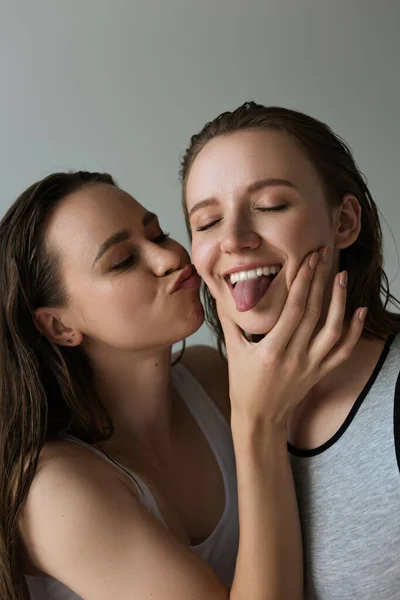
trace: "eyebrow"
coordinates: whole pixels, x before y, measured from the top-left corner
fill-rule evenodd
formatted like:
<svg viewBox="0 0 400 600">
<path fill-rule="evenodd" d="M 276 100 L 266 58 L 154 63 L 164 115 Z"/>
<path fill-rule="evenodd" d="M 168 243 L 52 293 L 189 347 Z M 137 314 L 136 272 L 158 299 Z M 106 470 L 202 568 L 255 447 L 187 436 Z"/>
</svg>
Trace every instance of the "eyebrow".
<svg viewBox="0 0 400 600">
<path fill-rule="evenodd" d="M 292 181 L 281 178 L 266 178 L 264 179 L 258 180 L 249 185 L 246 190 L 246 194 L 251 194 L 261 190 L 268 187 L 284 186 L 298 191 L 298 188 Z M 193 206 L 189 212 L 189 218 L 196 212 L 204 208 L 218 204 L 217 200 L 212 197 L 207 199 L 200 201 Z"/>
<path fill-rule="evenodd" d="M 299 189 L 294 183 L 288 180 L 281 178 L 265 178 L 267 179 L 262 179 L 250 184 L 246 191 L 249 193 L 254 193 L 268 187 L 282 186 L 297 190 Z"/>
<path fill-rule="evenodd" d="M 94 260 L 93 265 L 100 260 L 100 259 L 110 248 L 131 238 L 132 236 L 132 230 L 125 228 L 113 234 L 102 243 Z M 146 212 L 142 219 L 142 224 L 145 228 L 147 226 L 157 218 L 157 214 L 150 212 Z"/>
</svg>

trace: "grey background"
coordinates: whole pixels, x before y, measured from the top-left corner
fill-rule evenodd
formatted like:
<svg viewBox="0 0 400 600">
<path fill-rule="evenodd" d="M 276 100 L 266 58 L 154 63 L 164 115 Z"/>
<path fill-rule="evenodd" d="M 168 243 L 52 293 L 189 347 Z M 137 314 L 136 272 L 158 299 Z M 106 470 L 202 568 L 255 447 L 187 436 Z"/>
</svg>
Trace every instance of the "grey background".
<svg viewBox="0 0 400 600">
<path fill-rule="evenodd" d="M 178 174 L 179 158 L 191 135 L 199 130 L 207 120 L 250 99 L 301 110 L 324 120 L 350 143 L 362 171 L 367 175 L 371 191 L 392 231 L 384 224 L 386 264 L 390 279 L 395 279 L 399 265 L 392 235 L 399 240 L 400 213 L 398 187 L 400 164 L 400 43 L 399 38 L 400 0 L 68 0 L 0 0 L 0 215 L 27 185 L 55 170 L 74 169 L 107 170 L 142 203 L 160 214 L 162 225 L 182 242 L 188 243 L 180 207 Z M 210 342 L 210 336 L 204 327 L 189 342 Z M 393 283 L 393 291 L 400 296 L 400 276 Z"/>
</svg>

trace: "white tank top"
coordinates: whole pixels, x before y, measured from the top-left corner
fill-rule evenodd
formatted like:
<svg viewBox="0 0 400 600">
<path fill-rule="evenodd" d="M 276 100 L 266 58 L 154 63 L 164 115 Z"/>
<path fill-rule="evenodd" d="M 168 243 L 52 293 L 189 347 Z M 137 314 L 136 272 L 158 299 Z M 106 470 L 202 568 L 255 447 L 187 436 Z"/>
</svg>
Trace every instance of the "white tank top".
<svg viewBox="0 0 400 600">
<path fill-rule="evenodd" d="M 233 445 L 230 427 L 216 405 L 194 377 L 183 365 L 178 364 L 172 369 L 173 385 L 180 395 L 204 434 L 214 454 L 220 468 L 225 488 L 225 506 L 222 517 L 211 535 L 203 542 L 190 548 L 211 566 L 223 582 L 229 587 L 232 582 L 235 568 L 239 539 L 239 526 L 236 469 Z M 59 581 L 51 577 L 40 577 L 26 576 L 32 600 L 83 600 Z M 137 488 L 141 502 L 155 518 L 165 524 L 155 499 L 145 482 L 139 476 L 112 459 L 97 449 L 75 438 L 67 438 L 72 442 L 85 446 L 124 473 Z"/>
</svg>

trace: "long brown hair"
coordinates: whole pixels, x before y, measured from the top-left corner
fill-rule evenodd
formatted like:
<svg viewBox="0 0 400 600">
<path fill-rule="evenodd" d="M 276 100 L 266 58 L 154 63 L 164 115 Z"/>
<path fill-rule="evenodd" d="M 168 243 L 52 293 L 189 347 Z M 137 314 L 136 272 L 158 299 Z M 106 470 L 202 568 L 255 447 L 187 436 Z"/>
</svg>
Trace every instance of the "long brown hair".
<svg viewBox="0 0 400 600">
<path fill-rule="evenodd" d="M 328 203 L 333 207 L 339 206 L 346 194 L 352 194 L 357 198 L 362 208 L 361 231 L 356 241 L 349 247 L 341 251 L 340 262 L 340 270 L 346 269 L 349 273 L 348 296 L 346 318 L 349 320 L 358 306 L 368 306 L 368 311 L 364 331 L 366 337 L 384 338 L 390 333 L 400 331 L 400 315 L 388 310 L 389 305 L 398 308 L 400 304 L 390 293 L 388 279 L 383 267 L 382 242 L 382 234 L 377 207 L 368 188 L 366 180 L 359 170 L 348 145 L 325 124 L 300 112 L 278 107 L 268 107 L 252 102 L 247 102 L 232 112 L 224 112 L 204 126 L 200 132 L 191 137 L 190 143 L 181 160 L 182 203 L 189 235 L 191 235 L 186 202 L 186 186 L 191 167 L 199 153 L 209 141 L 218 136 L 225 136 L 241 130 L 276 130 L 284 132 L 293 138 L 308 156 L 319 174 L 324 185 Z M 216 302 L 204 284 L 202 290 L 207 322 L 217 336 L 219 347 L 222 348 L 223 334 L 216 310 Z"/>
<path fill-rule="evenodd" d="M 18 539 L 18 524 L 22 509 L 37 468 L 40 451 L 46 441 L 70 434 L 90 442 L 107 438 L 112 432 L 112 425 L 95 392 L 89 361 L 79 348 L 59 348 L 39 332 L 34 323 L 34 310 L 42 306 L 52 307 L 65 305 L 67 297 L 59 276 L 58 259 L 46 249 L 45 232 L 49 217 L 66 196 L 86 186 L 99 182 L 115 185 L 111 175 L 83 172 L 53 174 L 31 186 L 13 204 L 0 223 L 0 280 L 1 284 L 0 303 L 0 598 L 6 600 L 30 599 L 23 573 L 22 554 Z"/>
</svg>

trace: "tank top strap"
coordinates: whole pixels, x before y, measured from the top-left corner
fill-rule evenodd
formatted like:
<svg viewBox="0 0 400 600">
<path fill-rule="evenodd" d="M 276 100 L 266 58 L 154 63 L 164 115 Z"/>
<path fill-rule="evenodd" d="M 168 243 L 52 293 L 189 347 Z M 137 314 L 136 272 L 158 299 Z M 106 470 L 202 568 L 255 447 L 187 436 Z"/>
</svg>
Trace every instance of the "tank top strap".
<svg viewBox="0 0 400 600">
<path fill-rule="evenodd" d="M 214 530 L 206 540 L 190 548 L 211 566 L 226 585 L 230 586 L 232 582 L 234 573 L 239 541 L 239 523 L 235 456 L 231 431 L 228 423 L 218 408 L 208 394 L 187 368 L 179 363 L 172 368 L 172 383 L 203 433 L 214 455 L 223 478 L 225 493 L 225 507 L 220 520 Z M 138 493 L 141 503 L 168 529 L 155 498 L 143 479 L 99 449 L 74 437 L 66 437 L 70 442 L 82 445 L 112 465 L 130 479 Z"/>
<path fill-rule="evenodd" d="M 237 493 L 236 464 L 231 430 L 229 425 L 222 413 L 206 391 L 188 369 L 183 364 L 179 363 L 174 366 L 172 373 L 173 377 L 173 384 L 202 431 L 218 463 L 224 482 L 226 494 L 226 504 L 222 521 L 229 517 L 231 505 L 237 505 Z"/>
<path fill-rule="evenodd" d="M 130 480 L 138 494 L 139 499 L 141 504 L 145 507 L 160 521 L 167 527 L 153 495 L 146 483 L 139 475 L 130 470 L 101 450 L 92 445 L 72 436 L 65 436 L 64 439 L 73 443 L 83 446 L 113 466 Z"/>
</svg>

